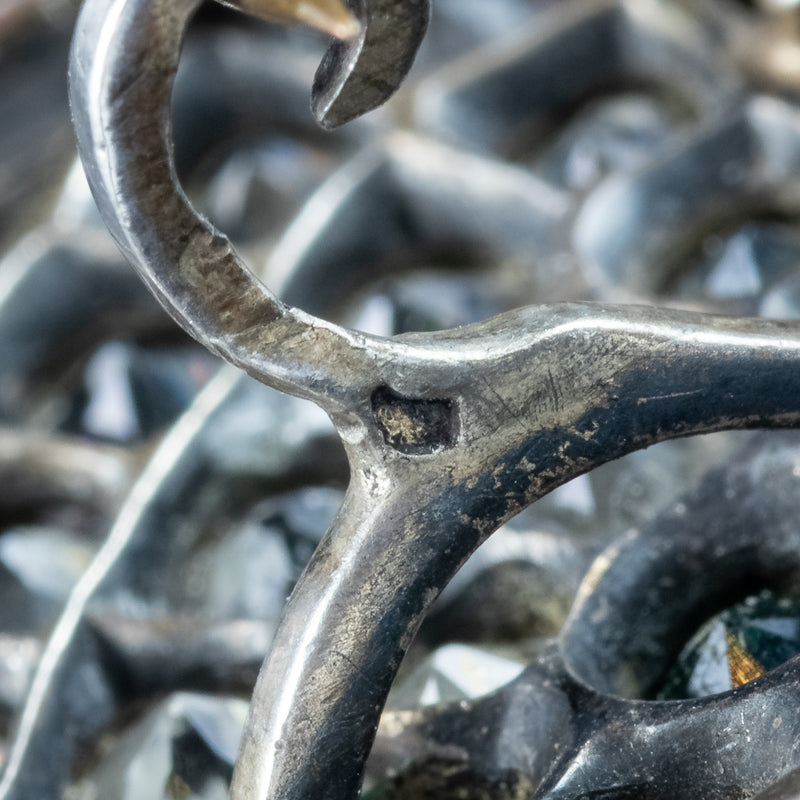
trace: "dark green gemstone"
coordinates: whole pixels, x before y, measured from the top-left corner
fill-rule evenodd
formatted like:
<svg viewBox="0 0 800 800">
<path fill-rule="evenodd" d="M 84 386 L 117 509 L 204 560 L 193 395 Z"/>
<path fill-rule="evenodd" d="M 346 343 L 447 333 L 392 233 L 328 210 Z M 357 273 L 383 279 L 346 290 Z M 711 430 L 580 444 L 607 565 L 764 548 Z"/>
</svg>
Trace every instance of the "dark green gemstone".
<svg viewBox="0 0 800 800">
<path fill-rule="evenodd" d="M 665 680 L 663 688 L 658 696 L 662 699 L 697 698 L 730 690 L 750 681 L 783 663 L 800 652 L 800 602 L 794 598 L 780 597 L 765 591 L 723 611 L 704 624 L 682 650 Z"/>
</svg>

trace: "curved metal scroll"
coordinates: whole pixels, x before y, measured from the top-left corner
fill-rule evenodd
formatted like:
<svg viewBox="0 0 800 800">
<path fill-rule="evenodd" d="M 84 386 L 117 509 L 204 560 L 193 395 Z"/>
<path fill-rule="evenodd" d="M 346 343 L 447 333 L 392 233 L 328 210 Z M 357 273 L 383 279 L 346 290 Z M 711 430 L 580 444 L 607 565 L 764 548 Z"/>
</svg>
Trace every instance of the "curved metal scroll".
<svg viewBox="0 0 800 800">
<path fill-rule="evenodd" d="M 800 425 L 800 331 L 796 324 L 729 319 L 648 308 L 570 304 L 525 308 L 456 330 L 383 339 L 345 330 L 279 302 L 241 261 L 226 238 L 196 214 L 176 182 L 170 142 L 170 91 L 184 28 L 198 0 L 89 0 L 82 9 L 72 57 L 71 96 L 82 155 L 100 209 L 123 250 L 165 307 L 195 338 L 265 383 L 319 403 L 332 417 L 351 459 L 351 484 L 339 515 L 294 592 L 272 650 L 257 683 L 233 781 L 232 798 L 335 799 L 355 798 L 386 694 L 407 647 L 435 597 L 470 554 L 507 518 L 560 484 L 608 460 L 668 438 L 731 428 L 795 426 Z"/>
<path fill-rule="evenodd" d="M 356 0 L 353 4 L 362 25 L 360 33 L 351 40 L 333 42 L 316 74 L 312 94 L 312 108 L 318 121 L 326 128 L 337 127 L 382 104 L 397 90 L 411 67 L 418 48 L 426 32 L 430 15 L 430 0 Z"/>
</svg>

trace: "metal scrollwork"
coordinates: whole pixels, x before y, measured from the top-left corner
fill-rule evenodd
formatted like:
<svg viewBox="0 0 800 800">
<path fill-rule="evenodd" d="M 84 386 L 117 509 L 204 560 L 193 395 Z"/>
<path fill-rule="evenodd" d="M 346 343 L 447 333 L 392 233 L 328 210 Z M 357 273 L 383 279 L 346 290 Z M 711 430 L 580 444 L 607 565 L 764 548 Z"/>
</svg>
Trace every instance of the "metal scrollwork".
<svg viewBox="0 0 800 800">
<path fill-rule="evenodd" d="M 796 168 L 800 159 L 797 11 L 778 3 L 728 0 L 486 0 L 243 0 L 201 5 L 200 0 L 85 0 L 75 28 L 69 79 L 71 114 L 98 218 L 78 165 L 68 168 L 62 114 L 49 157 L 67 175 L 54 200 L 25 209 L 34 223 L 0 261 L 0 593 L 19 612 L 9 632 L 0 625 L 0 732 L 9 732 L 0 784 L 0 800 L 155 796 L 247 800 L 406 800 L 418 797 L 567 800 L 586 798 L 790 798 L 800 774 L 797 647 L 800 621 L 777 616 L 759 633 L 783 637 L 774 661 L 747 649 L 719 619 L 752 618 L 757 604 L 788 610 L 800 593 L 796 519 L 800 458 L 797 433 L 718 434 L 800 427 L 800 345 Z M 496 644 L 481 667 L 451 669 L 442 692 L 418 675 L 439 658 L 470 660 L 476 653 L 454 639 Z M 240 11 L 276 20 L 299 19 L 339 38 L 322 51 L 294 33 L 245 25 Z M 728 640 L 740 665 L 720 668 L 693 694 L 669 695 L 699 658 L 711 663 Z M 23 215 L 13 204 L 29 194 L 1 156 L 0 236 Z M 35 0 L 0 13 L 0 44 L 41 12 Z M 104 226 L 169 318 L 122 263 Z M 718 639 L 692 637 L 704 621 Z M 505 636 L 528 638 L 510 655 Z"/>
</svg>

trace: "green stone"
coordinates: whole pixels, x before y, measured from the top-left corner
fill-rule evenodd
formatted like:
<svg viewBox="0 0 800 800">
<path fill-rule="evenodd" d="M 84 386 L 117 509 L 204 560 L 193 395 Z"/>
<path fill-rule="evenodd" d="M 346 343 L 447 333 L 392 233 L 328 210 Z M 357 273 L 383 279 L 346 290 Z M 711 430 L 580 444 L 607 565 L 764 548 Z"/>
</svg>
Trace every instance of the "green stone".
<svg viewBox="0 0 800 800">
<path fill-rule="evenodd" d="M 703 625 L 682 650 L 668 674 L 658 698 L 663 699 L 697 698 L 737 688 L 785 662 L 800 652 L 800 602 L 793 598 L 779 597 L 767 590 L 721 612 Z"/>
</svg>

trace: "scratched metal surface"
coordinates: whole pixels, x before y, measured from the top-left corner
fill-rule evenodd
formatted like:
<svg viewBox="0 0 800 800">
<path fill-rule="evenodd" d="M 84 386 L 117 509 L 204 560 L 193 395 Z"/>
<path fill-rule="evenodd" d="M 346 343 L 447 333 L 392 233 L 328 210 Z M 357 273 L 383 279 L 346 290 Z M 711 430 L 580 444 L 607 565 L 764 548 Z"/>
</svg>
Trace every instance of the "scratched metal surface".
<svg viewBox="0 0 800 800">
<path fill-rule="evenodd" d="M 797 57 L 792 10 L 723 3 L 521 2 L 438 4 L 415 69 L 391 105 L 331 135 L 319 133 L 307 108 L 309 88 L 325 42 L 206 12 L 184 52 L 174 109 L 178 169 L 191 195 L 286 304 L 364 332 L 370 367 L 348 350 L 332 367 L 324 350 L 301 394 L 322 399 L 344 436 L 353 473 L 344 512 L 295 601 L 279 654 L 305 640 L 337 546 L 344 591 L 331 608 L 380 570 L 396 579 L 346 607 L 308 662 L 299 690 L 279 686 L 291 736 L 272 776 L 262 777 L 264 746 L 252 732 L 239 767 L 238 797 L 353 797 L 398 654 L 398 638 L 479 540 L 535 497 L 587 468 L 664 437 L 722 428 L 794 425 L 798 408 L 795 324 L 730 322 L 679 310 L 791 319 L 797 316 Z M 45 178 L 19 179 L 11 158 L 0 176 L 21 193 L 2 212 L 9 247 L 0 267 L 0 391 L 4 529 L 8 542 L 8 608 L 21 609 L 3 625 L 4 797 L 221 797 L 227 793 L 243 711 L 229 695 L 249 699 L 290 588 L 336 512 L 348 483 L 347 459 L 326 415 L 219 365 L 176 329 L 117 255 L 65 145 Z M 370 791 L 433 797 L 754 797 L 794 797 L 797 668 L 792 661 L 747 687 L 697 701 L 655 702 L 655 688 L 694 624 L 739 596 L 765 587 L 796 593 L 797 436 L 775 432 L 680 439 L 583 474 L 508 521 L 471 558 L 429 612 L 384 715 L 366 774 Z M 2 55 L 20 60 L 14 41 L 35 42 L 46 80 L 61 81 L 47 36 L 66 44 L 74 8 L 18 3 Z M 383 342 L 379 337 L 474 323 L 506 312 L 484 329 Z M 364 515 L 384 517 L 370 529 L 376 544 L 350 547 L 345 524 Z M 667 309 L 562 305 L 536 312 L 511 312 L 520 305 L 587 301 L 656 304 Z M 18 565 L 73 565 L 41 590 Z M 236 359 L 264 377 L 265 347 L 240 340 Z M 475 659 L 515 681 L 501 687 L 491 676 L 461 689 Z M 30 130 L 25 104 L 3 124 L 10 138 Z M 254 710 L 256 724 L 277 690 L 263 679 Z M 325 710 L 307 686 L 323 681 L 338 700 Z M 65 127 L 67 107 L 43 103 L 35 120 L 51 113 Z M 202 329 L 198 309 L 188 305 L 178 313 Z M 473 645 L 466 668 L 452 642 Z M 444 543 L 406 534 L 444 530 Z M 391 486 L 389 502 L 364 481 Z M 271 382 L 296 388 L 290 369 Z"/>
</svg>

